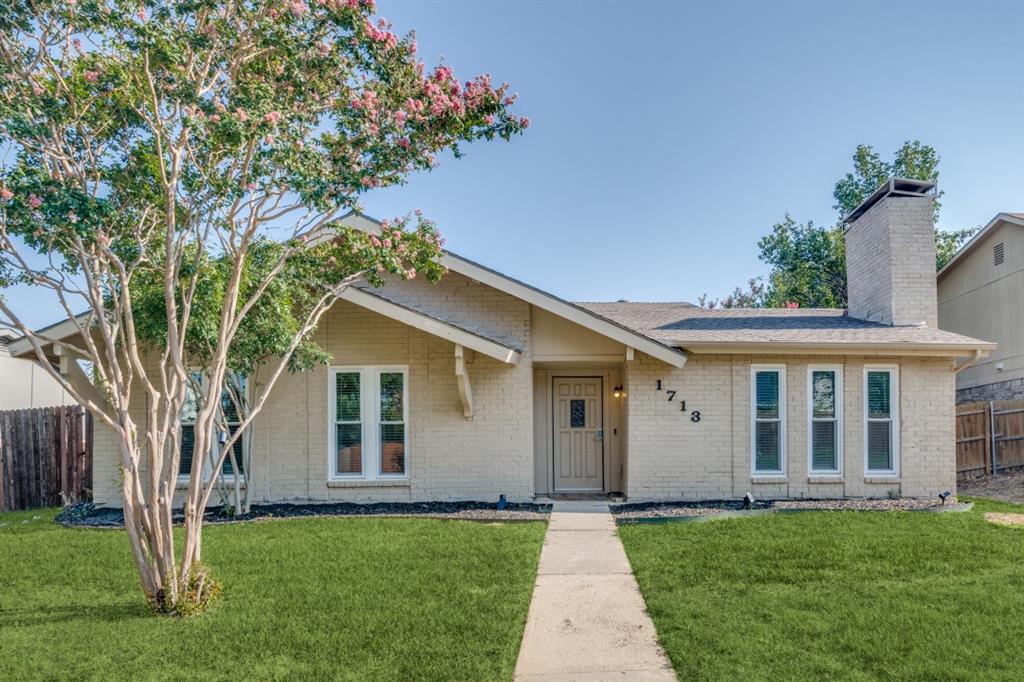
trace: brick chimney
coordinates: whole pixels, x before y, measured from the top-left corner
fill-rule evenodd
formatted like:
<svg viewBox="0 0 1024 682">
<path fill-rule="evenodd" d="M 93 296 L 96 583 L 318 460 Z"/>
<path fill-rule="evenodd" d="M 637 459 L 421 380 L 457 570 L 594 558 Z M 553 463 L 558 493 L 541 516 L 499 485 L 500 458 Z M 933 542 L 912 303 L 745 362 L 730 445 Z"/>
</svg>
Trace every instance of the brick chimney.
<svg viewBox="0 0 1024 682">
<path fill-rule="evenodd" d="M 845 235 L 848 296 L 848 313 L 851 317 L 875 321 L 894 326 L 925 326 L 937 328 L 937 303 L 933 206 L 935 183 L 894 178 L 885 183 L 847 216 Z"/>
</svg>

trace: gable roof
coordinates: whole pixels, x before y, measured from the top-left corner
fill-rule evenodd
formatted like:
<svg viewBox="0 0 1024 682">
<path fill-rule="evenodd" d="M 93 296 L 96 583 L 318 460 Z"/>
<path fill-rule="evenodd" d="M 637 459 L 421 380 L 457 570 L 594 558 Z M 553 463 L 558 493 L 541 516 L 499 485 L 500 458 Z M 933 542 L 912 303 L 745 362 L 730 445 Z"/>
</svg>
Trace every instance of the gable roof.
<svg viewBox="0 0 1024 682">
<path fill-rule="evenodd" d="M 938 271 L 937 275 L 939 279 L 957 266 L 967 254 L 974 250 L 985 238 L 988 234 L 1004 223 L 1024 227 L 1024 213 L 1001 212 L 997 215 L 956 252 L 952 258 Z"/>
<path fill-rule="evenodd" d="M 914 326 L 897 327 L 851 317 L 842 309 L 704 309 L 685 302 L 663 303 L 620 302 L 607 303 L 591 302 L 578 304 L 627 325 L 663 343 L 677 345 L 692 351 L 765 352 L 764 344 L 773 344 L 772 352 L 787 350 L 794 352 L 820 353 L 853 351 L 874 354 L 914 353 L 945 356 L 967 354 L 977 350 L 992 350 L 996 345 L 938 329 Z"/>
<path fill-rule="evenodd" d="M 687 358 L 685 353 L 627 326 L 499 272 L 444 249 L 440 260 L 441 264 L 453 271 L 524 301 L 661 360 L 675 367 L 683 367 Z M 356 229 L 377 229 L 382 223 L 355 210 L 338 219 L 343 223 Z"/>
</svg>

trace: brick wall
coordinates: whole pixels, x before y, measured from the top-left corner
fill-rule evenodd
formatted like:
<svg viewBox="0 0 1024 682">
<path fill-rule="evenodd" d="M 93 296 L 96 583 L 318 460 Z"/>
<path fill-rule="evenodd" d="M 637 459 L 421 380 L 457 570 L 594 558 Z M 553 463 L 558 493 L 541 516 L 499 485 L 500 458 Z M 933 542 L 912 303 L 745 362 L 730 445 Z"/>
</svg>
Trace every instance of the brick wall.
<svg viewBox="0 0 1024 682">
<path fill-rule="evenodd" d="M 339 302 L 325 317 L 316 337 L 333 355 L 332 365 L 407 365 L 409 370 L 408 481 L 395 482 L 328 482 L 328 369 L 321 368 L 309 373 L 283 375 L 253 427 L 253 461 L 250 480 L 254 501 L 328 501 L 494 499 L 504 492 L 511 500 L 528 500 L 533 494 L 533 456 L 532 367 L 530 363 L 529 304 L 452 274 L 433 290 L 411 282 L 408 291 L 391 284 L 389 295 L 428 310 L 444 310 L 451 316 L 470 317 L 476 321 L 476 328 L 524 350 L 524 359 L 515 367 L 469 351 L 467 365 L 473 389 L 475 416 L 471 421 L 464 418 L 455 379 L 453 344 L 349 303 Z M 96 432 L 95 499 L 102 504 L 120 506 L 119 467 L 111 433 L 98 426 Z M 137 418 L 145 419 L 142 407 Z"/>
<path fill-rule="evenodd" d="M 891 492 L 907 496 L 931 496 L 955 486 L 953 374 L 949 360 L 925 358 L 868 359 L 857 357 L 729 356 L 693 355 L 684 367 L 678 370 L 637 352 L 637 359 L 628 365 L 628 468 L 627 493 L 631 499 L 715 499 L 739 497 L 749 491 L 757 498 L 885 497 Z M 866 476 L 864 463 L 863 378 L 864 364 L 895 364 L 899 366 L 901 418 L 900 476 L 891 479 Z M 784 365 L 786 369 L 786 475 L 780 480 L 751 476 L 750 402 L 750 364 Z M 808 474 L 807 371 L 809 363 L 842 366 L 844 411 L 842 476 L 831 478 Z M 678 390 L 675 401 L 667 402 L 667 393 L 654 388 L 660 378 L 664 389 Z M 693 422 L 689 413 L 700 411 L 701 421 Z M 687 400 L 687 413 L 680 412 L 680 400 Z"/>
<path fill-rule="evenodd" d="M 923 321 L 930 327 L 937 328 L 937 310 L 934 231 L 931 197 L 887 197 L 874 205 L 849 227 L 845 235 L 847 264 L 849 311 L 851 316 L 896 325 L 914 325 Z"/>
</svg>

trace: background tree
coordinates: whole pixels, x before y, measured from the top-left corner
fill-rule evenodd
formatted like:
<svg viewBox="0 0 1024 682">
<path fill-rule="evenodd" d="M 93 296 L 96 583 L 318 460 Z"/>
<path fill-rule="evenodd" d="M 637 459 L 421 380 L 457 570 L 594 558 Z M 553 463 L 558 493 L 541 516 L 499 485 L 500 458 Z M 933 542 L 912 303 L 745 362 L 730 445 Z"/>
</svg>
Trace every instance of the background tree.
<svg viewBox="0 0 1024 682">
<path fill-rule="evenodd" d="M 783 221 L 773 226 L 772 232 L 758 241 L 760 260 L 771 267 L 766 283 L 748 287 L 747 296 L 738 297 L 739 287 L 726 301 L 733 300 L 750 307 L 783 307 L 793 302 L 802 307 L 827 308 L 842 308 L 847 306 L 847 290 L 844 233 L 845 226 L 840 223 L 830 227 L 817 226 L 811 221 L 799 223 L 787 213 Z M 905 142 L 896 152 L 892 162 L 885 162 L 870 145 L 858 145 L 853 157 L 853 170 L 836 182 L 834 189 L 835 208 L 840 221 L 892 176 L 937 182 L 940 157 L 934 148 L 915 140 Z M 979 228 L 949 231 L 936 230 L 936 268 L 940 269 Z M 938 220 L 941 208 L 940 191 L 934 204 L 934 219 Z M 708 302 L 707 297 L 701 296 L 701 306 Z"/>
<path fill-rule="evenodd" d="M 13 162 L 0 172 L 0 286 L 21 282 L 51 291 L 78 335 L 60 340 L 33 333 L 7 299 L 0 299 L 0 311 L 30 342 L 39 360 L 112 433 L 120 458 L 125 526 L 144 593 L 159 612 L 183 614 L 203 607 L 218 589 L 201 562 L 202 514 L 217 484 L 203 479 L 203 457 L 193 458 L 185 499 L 182 539 L 175 543 L 171 508 L 179 466 L 182 410 L 197 356 L 204 374 L 194 428 L 196 453 L 213 452 L 215 472 L 262 407 L 273 386 L 341 291 L 358 277 L 379 283 L 383 276 L 438 278 L 440 238 L 429 224 L 387 226 L 378 236 L 331 227 L 337 216 L 367 190 L 402 183 L 411 172 L 431 168 L 442 149 L 460 153 L 460 142 L 513 136 L 529 123 L 508 111 L 514 98 L 483 75 L 463 84 L 444 65 L 429 70 L 417 59 L 414 35 L 396 36 L 385 21 L 373 20 L 373 0 L 146 0 L 13 0 L 0 6 L 0 142 Z M 267 349 L 243 347 L 260 329 L 258 308 L 283 303 L 274 285 L 297 277 L 303 301 L 283 298 L 295 321 L 283 328 L 288 343 L 275 343 L 247 417 L 224 443 L 214 442 L 221 398 L 233 365 Z M 48 343 L 58 355 L 73 359 L 57 373 L 43 350 Z M 83 374 L 78 361 L 92 363 L 95 383 Z M 156 307 L 136 320 L 137 303 Z"/>
</svg>

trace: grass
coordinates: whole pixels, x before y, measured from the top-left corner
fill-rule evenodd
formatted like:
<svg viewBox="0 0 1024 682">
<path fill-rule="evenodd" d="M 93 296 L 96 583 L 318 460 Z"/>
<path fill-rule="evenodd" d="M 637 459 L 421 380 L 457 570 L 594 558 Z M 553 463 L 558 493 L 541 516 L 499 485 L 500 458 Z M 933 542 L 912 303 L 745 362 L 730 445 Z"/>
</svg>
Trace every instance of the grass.
<svg viewBox="0 0 1024 682">
<path fill-rule="evenodd" d="M 811 512 L 697 523 L 622 526 L 619 530 L 657 630 L 681 680 L 1019 680 L 1024 666 L 1024 529 L 995 526 L 982 520 L 984 511 L 1024 511 L 1023 507 L 977 499 L 974 512 L 938 515 L 918 512 Z"/>
<path fill-rule="evenodd" d="M 141 594 L 123 531 L 62 528 L 51 522 L 52 511 L 0 514 L 0 569 L 0 676 L 9 679 L 151 679 L 492 680 L 511 679 L 524 626 L 545 526 L 541 523 L 497 524 L 421 519 L 302 519 L 210 526 L 204 530 L 204 559 L 226 586 L 223 597 L 208 613 L 178 621 L 151 615 Z"/>
</svg>

